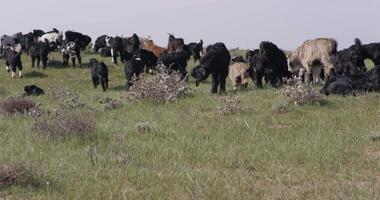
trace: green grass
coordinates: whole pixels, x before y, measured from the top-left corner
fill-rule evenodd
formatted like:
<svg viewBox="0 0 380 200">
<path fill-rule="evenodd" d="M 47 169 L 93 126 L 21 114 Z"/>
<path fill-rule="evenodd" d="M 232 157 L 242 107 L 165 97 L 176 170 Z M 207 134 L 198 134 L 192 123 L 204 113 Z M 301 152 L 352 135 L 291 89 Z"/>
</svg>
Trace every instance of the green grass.
<svg viewBox="0 0 380 200">
<path fill-rule="evenodd" d="M 79 92 L 81 101 L 87 103 L 96 108 L 93 113 L 97 122 L 97 130 L 93 137 L 74 137 L 63 139 L 47 139 L 39 136 L 31 131 L 33 119 L 25 116 L 11 117 L 0 115 L 0 162 L 26 161 L 32 163 L 46 178 L 44 186 L 38 189 L 15 186 L 1 191 L 15 199 L 216 199 L 380 199 L 380 143 L 372 142 L 371 137 L 380 131 L 380 96 L 376 94 L 354 97 L 326 97 L 327 105 L 296 106 L 290 103 L 286 113 L 273 112 L 272 108 L 279 98 L 278 90 L 272 89 L 256 90 L 250 82 L 248 90 L 237 93 L 245 109 L 245 112 L 229 115 L 218 114 L 220 103 L 218 95 L 210 95 L 210 83 L 205 83 L 196 89 L 195 95 L 166 105 L 159 105 L 147 102 L 128 103 L 123 97 L 125 81 L 123 67 L 111 64 L 109 59 L 103 59 L 95 55 L 85 54 L 83 59 L 86 63 L 90 57 L 106 60 L 110 70 L 110 90 L 105 93 L 92 87 L 88 68 L 74 68 L 50 67 L 46 70 L 31 69 L 29 60 L 24 56 L 25 79 L 12 79 L 4 69 L 0 69 L 0 100 L 20 94 L 25 84 L 35 84 L 47 90 L 48 86 L 63 86 Z M 98 99 L 106 96 L 123 100 L 127 105 L 120 109 L 111 111 L 103 111 Z M 44 110 L 52 110 L 59 107 L 58 102 L 48 95 L 32 98 L 41 105 Z M 135 125 L 140 122 L 154 122 L 157 127 L 153 132 L 144 134 L 138 133 Z M 59 60 L 59 54 L 52 54 L 52 59 Z M 194 81 L 190 79 L 191 87 L 195 88 Z M 191 62 L 189 69 L 195 65 Z M 230 84 L 228 92 L 232 93 Z M 93 165 L 90 154 L 95 161 Z"/>
</svg>

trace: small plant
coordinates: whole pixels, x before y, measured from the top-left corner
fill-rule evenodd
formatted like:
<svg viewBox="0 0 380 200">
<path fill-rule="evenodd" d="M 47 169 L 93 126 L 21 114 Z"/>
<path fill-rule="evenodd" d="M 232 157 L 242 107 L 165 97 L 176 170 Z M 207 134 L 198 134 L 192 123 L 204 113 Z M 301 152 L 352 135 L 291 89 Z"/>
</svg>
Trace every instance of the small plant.
<svg viewBox="0 0 380 200">
<path fill-rule="evenodd" d="M 155 122 L 140 122 L 138 123 L 137 123 L 135 127 L 136 127 L 138 133 L 144 134 L 146 133 L 150 133 L 157 129 L 157 126 Z"/>
<path fill-rule="evenodd" d="M 179 98 L 188 94 L 190 89 L 187 85 L 186 79 L 182 80 L 180 74 L 176 72 L 172 72 L 165 68 L 163 68 L 159 70 L 158 69 L 157 73 L 152 76 L 142 76 L 138 79 L 133 79 L 133 86 L 129 89 L 128 93 L 129 97 L 133 100 L 146 100 L 158 103 L 163 103 L 176 101 Z"/>
<path fill-rule="evenodd" d="M 230 95 L 226 96 L 220 97 L 220 100 L 222 104 L 219 108 L 220 113 L 227 115 L 230 114 L 239 113 L 244 111 L 244 109 L 242 107 L 240 98 L 237 96 Z"/>
<path fill-rule="evenodd" d="M 56 116 L 45 119 L 39 119 L 34 123 L 33 127 L 33 131 L 42 135 L 50 137 L 58 138 L 62 138 L 77 134 L 80 135 L 89 135 L 94 132 L 96 127 L 96 123 L 94 119 L 85 114 L 77 112 L 67 112 L 65 113 L 57 113 Z"/>
<path fill-rule="evenodd" d="M 297 105 L 311 104 L 314 103 L 321 103 L 322 101 L 322 95 L 315 89 L 310 85 L 305 83 L 299 78 L 294 78 L 296 79 L 291 79 L 285 80 L 286 82 L 285 87 L 281 88 L 280 92 L 281 96 L 285 97 L 289 99 Z"/>
<path fill-rule="evenodd" d="M 288 111 L 288 102 L 287 102 L 283 100 L 277 100 L 273 103 L 272 107 L 272 111 L 275 112 L 280 113 L 284 113 Z"/>
<path fill-rule="evenodd" d="M 25 186 L 29 186 L 38 187 L 40 184 L 36 174 L 34 174 L 30 166 L 25 163 L 13 163 L 9 164 L 0 164 L 0 190 L 4 188 L 9 187 L 14 185 Z"/>
<path fill-rule="evenodd" d="M 76 92 L 63 87 L 53 87 L 53 86 L 48 88 L 49 95 L 53 97 L 57 100 L 59 101 L 61 107 L 65 109 L 69 109 L 86 108 L 90 108 L 85 104 L 80 102 L 80 97 L 79 93 Z"/>
<path fill-rule="evenodd" d="M 100 98 L 99 103 L 103 105 L 103 109 L 106 110 L 112 110 L 117 109 L 123 106 L 123 103 L 117 100 L 107 97 L 101 99 Z"/>
<path fill-rule="evenodd" d="M 7 115 L 12 115 L 25 114 L 33 116 L 37 116 L 41 115 L 41 112 L 36 103 L 31 100 L 27 98 L 17 97 L 12 97 L 2 102 L 0 102 L 0 112 Z"/>
</svg>

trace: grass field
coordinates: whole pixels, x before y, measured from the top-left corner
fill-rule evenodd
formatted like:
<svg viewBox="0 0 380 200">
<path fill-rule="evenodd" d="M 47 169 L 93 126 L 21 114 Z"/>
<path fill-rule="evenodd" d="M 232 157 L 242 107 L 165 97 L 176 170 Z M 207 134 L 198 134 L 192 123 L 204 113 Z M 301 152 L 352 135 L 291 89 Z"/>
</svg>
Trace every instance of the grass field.
<svg viewBox="0 0 380 200">
<path fill-rule="evenodd" d="M 372 136 L 380 133 L 380 94 L 361 95 L 356 97 L 325 97 L 327 104 L 299 106 L 289 103 L 286 112 L 278 113 L 271 108 L 281 100 L 278 90 L 269 88 L 257 91 L 250 82 L 249 89 L 235 94 L 240 97 L 244 111 L 239 113 L 228 115 L 221 115 L 218 109 L 221 105 L 220 96 L 210 94 L 210 83 L 204 83 L 199 88 L 195 88 L 194 80 L 190 79 L 191 87 L 195 89 L 195 95 L 181 99 L 173 103 L 162 105 L 145 102 L 129 102 L 124 97 L 125 80 L 122 67 L 111 64 L 109 59 L 103 59 L 93 54 L 85 54 L 82 61 L 87 62 L 90 57 L 96 57 L 100 60 L 106 60 L 110 70 L 110 90 L 105 93 L 92 87 L 88 68 L 64 68 L 56 64 L 46 70 L 31 69 L 29 59 L 23 55 L 25 78 L 12 79 L 1 65 L 0 76 L 0 100 L 22 93 L 24 85 L 35 84 L 47 90 L 48 86 L 62 86 L 80 92 L 80 101 L 91 105 L 95 110 L 78 110 L 82 112 L 88 112 L 96 118 L 97 126 L 95 134 L 89 137 L 75 136 L 63 139 L 58 139 L 42 137 L 32 131 L 33 118 L 26 116 L 11 117 L 0 114 L 0 163 L 23 162 L 31 163 L 37 172 L 43 174 L 42 187 L 37 188 L 16 186 L 9 187 L 0 192 L 11 199 L 380 199 L 380 143 L 371 141 Z M 101 97 L 109 97 L 123 101 L 126 104 L 122 108 L 110 111 L 104 111 L 98 101 Z M 40 103 L 43 111 L 59 109 L 58 101 L 47 95 L 32 98 L 35 102 Z M 137 131 L 136 124 L 142 122 L 155 123 L 155 128 L 149 133 L 142 134 Z M 52 59 L 60 60 L 59 54 L 53 54 Z M 227 91 L 233 94 L 230 83 Z M 195 63 L 190 63 L 190 69 Z"/>
</svg>

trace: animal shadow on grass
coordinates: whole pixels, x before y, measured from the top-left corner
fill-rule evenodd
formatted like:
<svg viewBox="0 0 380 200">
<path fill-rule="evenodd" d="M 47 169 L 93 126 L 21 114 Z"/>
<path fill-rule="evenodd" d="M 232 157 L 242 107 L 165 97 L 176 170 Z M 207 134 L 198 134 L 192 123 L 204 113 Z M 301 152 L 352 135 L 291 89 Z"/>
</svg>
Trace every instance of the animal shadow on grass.
<svg viewBox="0 0 380 200">
<path fill-rule="evenodd" d="M 45 78 L 49 76 L 41 72 L 37 71 L 30 71 L 32 72 L 28 72 L 23 75 L 27 78 Z"/>
</svg>

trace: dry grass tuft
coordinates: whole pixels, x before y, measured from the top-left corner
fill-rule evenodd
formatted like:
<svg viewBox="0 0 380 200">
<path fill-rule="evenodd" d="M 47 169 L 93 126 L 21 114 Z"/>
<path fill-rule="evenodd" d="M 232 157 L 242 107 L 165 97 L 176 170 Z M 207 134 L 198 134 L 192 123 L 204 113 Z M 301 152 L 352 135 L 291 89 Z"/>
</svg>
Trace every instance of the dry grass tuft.
<svg viewBox="0 0 380 200">
<path fill-rule="evenodd" d="M 34 173 L 33 174 L 32 168 L 28 165 L 24 163 L 12 163 L 10 164 L 0 164 L 0 190 L 4 188 L 16 185 L 23 186 L 30 186 L 37 187 L 40 185 L 38 179 Z"/>
<path fill-rule="evenodd" d="M 133 100 L 146 100 L 158 103 L 163 103 L 176 101 L 177 99 L 186 95 L 190 93 L 190 88 L 187 86 L 186 79 L 182 80 L 180 74 L 176 72 L 170 72 L 166 69 L 160 69 L 157 73 L 152 76 L 141 76 L 140 78 L 133 81 L 133 85 L 128 92 L 128 96 Z"/>
<path fill-rule="evenodd" d="M 323 99 L 321 94 L 309 84 L 304 83 L 301 79 L 297 78 L 296 79 L 292 79 L 286 80 L 286 84 L 285 85 L 280 91 L 281 96 L 285 97 L 289 99 L 297 105 L 301 105 L 317 103 L 321 103 Z"/>
<path fill-rule="evenodd" d="M 67 112 L 63 113 L 58 113 L 56 116 L 45 119 L 39 119 L 35 122 L 33 127 L 33 131 L 42 135 L 55 138 L 62 138 L 67 137 L 73 135 L 84 135 L 82 136 L 91 135 L 95 131 L 96 127 L 96 121 L 91 117 L 89 115 L 77 112 Z"/>
<path fill-rule="evenodd" d="M 244 108 L 242 107 L 240 98 L 237 96 L 230 95 L 226 96 L 220 97 L 220 101 L 222 104 L 219 108 L 219 112 L 225 115 L 233 114 L 243 112 L 244 110 Z"/>
<path fill-rule="evenodd" d="M 34 117 L 37 117 L 42 114 L 37 104 L 31 100 L 27 98 L 17 97 L 11 97 L 13 98 L 8 98 L 8 99 L 1 102 L 0 103 L 0 112 L 7 115 L 12 115 L 25 114 L 30 115 Z"/>
<path fill-rule="evenodd" d="M 157 129 L 157 125 L 156 122 L 140 122 L 135 125 L 135 126 L 138 133 L 142 134 L 151 133 Z"/>
<path fill-rule="evenodd" d="M 103 110 L 112 110 L 117 109 L 123 106 L 123 103 L 120 101 L 107 97 L 101 99 L 100 98 L 99 103 L 103 105 Z"/>
</svg>

